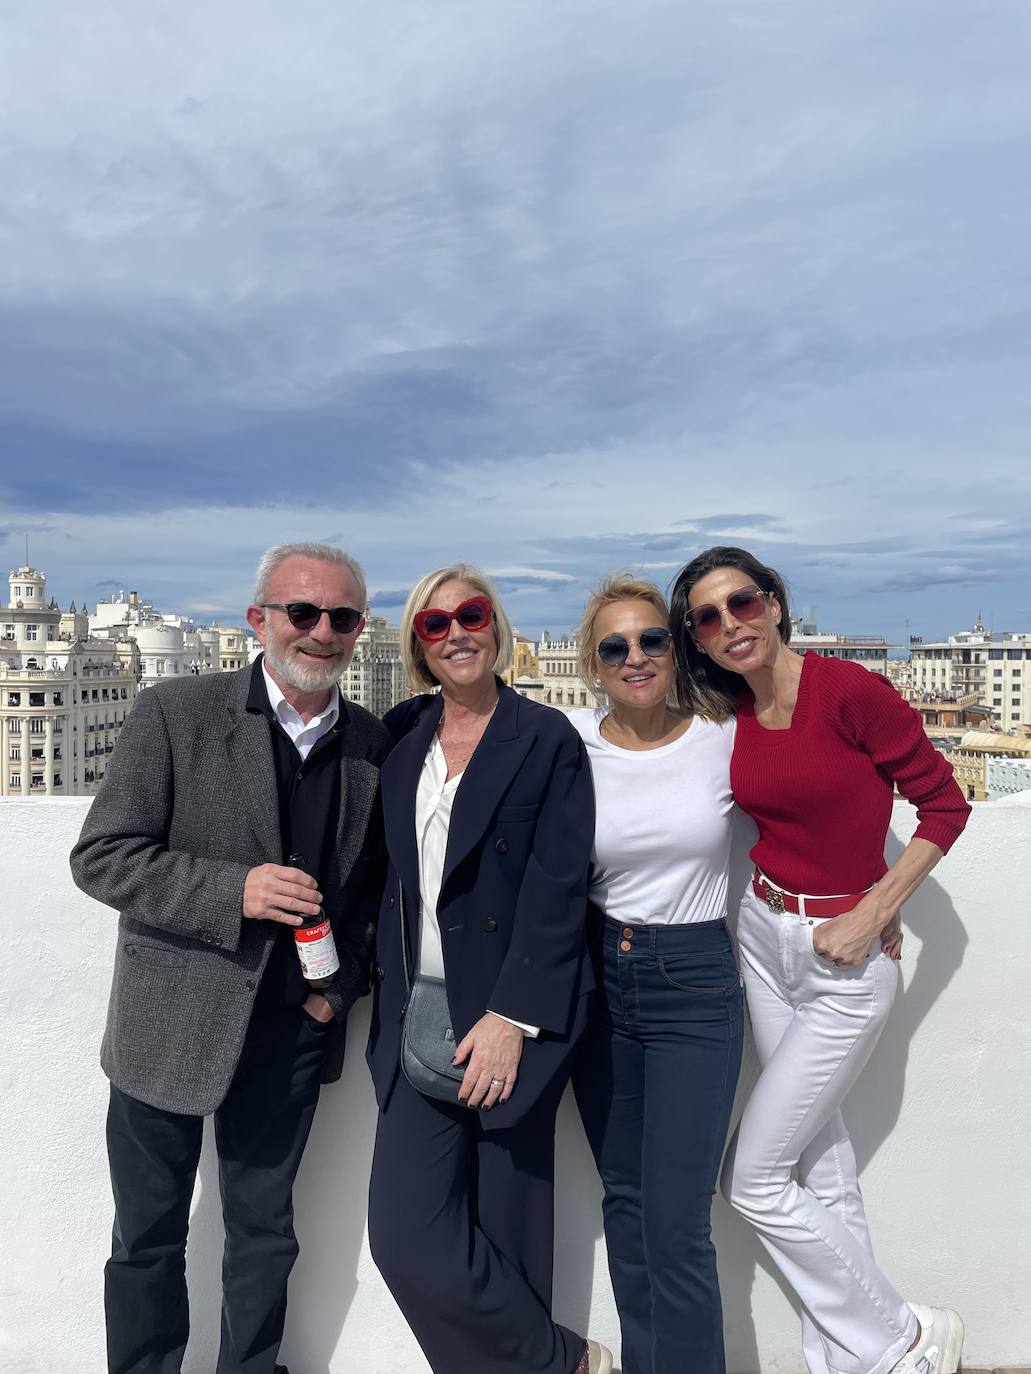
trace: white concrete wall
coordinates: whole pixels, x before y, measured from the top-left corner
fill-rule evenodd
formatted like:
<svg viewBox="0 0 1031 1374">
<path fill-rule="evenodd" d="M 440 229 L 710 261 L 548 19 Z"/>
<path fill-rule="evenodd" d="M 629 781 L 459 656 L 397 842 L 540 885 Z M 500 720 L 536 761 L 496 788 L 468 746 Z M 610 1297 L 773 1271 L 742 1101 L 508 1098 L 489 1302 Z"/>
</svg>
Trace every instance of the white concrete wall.
<svg viewBox="0 0 1031 1374">
<path fill-rule="evenodd" d="M 1031 794 L 975 807 L 968 834 L 908 907 L 905 988 L 874 1059 L 847 1103 L 879 1258 L 904 1295 L 958 1306 L 967 1321 L 966 1365 L 991 1367 L 1031 1362 L 1031 1052 L 1027 876 L 1031 868 Z M 0 971 L 2 1143 L 0 1262 L 0 1372 L 12 1374 L 103 1374 L 101 1275 L 110 1233 L 110 1200 L 102 1139 L 107 1087 L 97 1065 L 116 918 L 73 889 L 65 860 L 89 803 L 84 799 L 0 803 L 0 904 L 7 941 Z M 362 1056 L 367 1006 L 352 1017 L 350 1058 L 342 1082 L 325 1091 L 297 1186 L 297 1215 L 302 1252 L 293 1282 L 283 1360 L 298 1374 L 421 1374 L 427 1367 L 370 1261 L 363 1226 L 375 1107 Z M 556 1316 L 618 1346 L 616 1322 L 600 1239 L 599 1190 L 579 1126 L 567 1102 L 560 1119 Z M 719 1199 L 714 1208 L 731 1370 L 791 1374 L 801 1368 L 796 1313 L 751 1236 Z M 186 1359 L 185 1374 L 211 1374 L 216 1343 L 220 1228 L 214 1158 L 205 1152 L 188 1255 L 195 1333 Z M 902 805 L 888 847 L 892 858 L 912 829 L 911 812 Z M 748 1060 L 741 1084 L 746 1093 L 755 1067 Z"/>
</svg>

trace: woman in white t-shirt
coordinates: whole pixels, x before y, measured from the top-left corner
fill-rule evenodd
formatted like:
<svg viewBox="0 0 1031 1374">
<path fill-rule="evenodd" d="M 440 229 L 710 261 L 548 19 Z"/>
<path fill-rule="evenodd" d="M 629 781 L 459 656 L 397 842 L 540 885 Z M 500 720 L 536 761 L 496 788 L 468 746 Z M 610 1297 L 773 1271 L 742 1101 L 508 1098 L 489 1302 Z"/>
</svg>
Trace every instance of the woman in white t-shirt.
<svg viewBox="0 0 1031 1374">
<path fill-rule="evenodd" d="M 573 1078 L 578 1105 L 604 1186 L 604 1222 L 611 1279 L 621 1321 L 623 1374 L 725 1374 L 721 1303 L 710 1226 L 711 1207 L 740 1065 L 744 1013 L 740 981 L 725 917 L 732 806 L 729 772 L 735 725 L 685 714 L 671 705 L 673 662 L 666 604 L 660 590 L 645 581 L 613 574 L 589 600 L 579 631 L 581 675 L 603 706 L 569 713 L 590 755 L 598 811 L 590 888 L 589 937 L 598 985 L 588 1029 L 577 1055 Z"/>
</svg>

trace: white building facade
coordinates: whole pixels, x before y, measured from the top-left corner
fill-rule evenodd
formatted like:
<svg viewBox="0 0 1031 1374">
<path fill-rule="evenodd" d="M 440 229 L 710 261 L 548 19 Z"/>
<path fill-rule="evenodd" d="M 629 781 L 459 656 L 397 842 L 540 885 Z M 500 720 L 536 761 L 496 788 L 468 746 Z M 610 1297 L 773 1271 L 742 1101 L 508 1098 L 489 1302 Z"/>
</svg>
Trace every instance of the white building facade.
<svg viewBox="0 0 1031 1374">
<path fill-rule="evenodd" d="M 104 775 L 115 740 L 138 692 L 136 654 L 120 651 L 116 643 L 77 635 L 85 624 L 73 605 L 63 614 L 55 601 L 47 601 L 45 573 L 26 564 L 9 574 L 9 601 L 0 618 L 0 797 L 75 796 L 93 794 Z"/>
<path fill-rule="evenodd" d="M 130 640 L 138 642 L 142 664 L 142 687 L 148 687 L 166 677 L 236 671 L 250 662 L 249 643 L 253 639 L 243 627 L 222 627 L 216 621 L 209 627 L 199 626 L 190 618 L 177 613 L 159 613 L 151 601 L 141 600 L 136 592 L 119 591 L 111 600 L 101 600 L 88 618 L 92 633 L 117 644 Z"/>
<path fill-rule="evenodd" d="M 979 703 L 991 710 L 991 721 L 996 729 L 1010 732 L 1031 721 L 1031 635 L 989 631 L 979 619 L 971 629 L 951 636 L 946 641 L 931 643 L 914 643 L 911 648 L 912 689 L 924 696 L 958 697 L 973 692 Z"/>
<path fill-rule="evenodd" d="M 537 698 L 545 704 L 567 711 L 576 708 L 597 706 L 597 699 L 580 679 L 577 666 L 578 642 L 575 635 L 552 640 L 548 632 L 544 631 L 536 649 L 536 655 L 543 687 L 541 693 Z"/>
<path fill-rule="evenodd" d="M 401 701 L 414 694 L 407 680 L 401 654 L 400 629 L 370 611 L 366 616 L 366 624 L 356 641 L 353 659 L 341 679 L 341 688 L 347 698 L 380 717 Z"/>
</svg>

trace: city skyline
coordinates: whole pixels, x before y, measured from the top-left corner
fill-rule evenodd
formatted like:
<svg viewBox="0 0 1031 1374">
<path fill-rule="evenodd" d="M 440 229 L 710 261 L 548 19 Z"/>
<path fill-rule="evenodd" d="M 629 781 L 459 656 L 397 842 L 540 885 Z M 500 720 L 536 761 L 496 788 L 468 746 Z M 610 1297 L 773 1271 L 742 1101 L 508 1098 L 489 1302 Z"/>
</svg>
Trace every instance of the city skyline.
<svg viewBox="0 0 1031 1374">
<path fill-rule="evenodd" d="M 463 557 L 488 569 L 523 634 L 574 627 L 588 587 L 613 566 L 635 566 L 665 587 L 678 565 L 710 542 L 743 543 L 788 576 L 796 611 L 814 604 L 821 629 L 940 639 L 982 618 L 996 630 L 1031 630 L 1031 464 L 1027 463 L 1031 202 L 1024 171 L 1031 116 L 1023 55 L 1031 38 L 1031 12 L 1009 0 L 990 0 L 973 15 L 960 0 L 883 0 L 839 13 L 809 0 L 686 8 L 669 0 L 606 8 L 576 0 L 503 7 L 412 0 L 399 11 L 308 0 L 291 9 L 256 0 L 244 26 L 227 0 L 193 13 L 157 1 L 88 13 L 64 1 L 4 18 L 6 254 L 0 288 L 6 346 L 0 386 L 5 458 L 0 557 L 43 567 L 63 604 L 130 589 L 197 618 L 240 620 L 261 550 L 278 541 L 314 538 L 344 545 L 366 566 L 375 611 L 395 616 L 407 589 L 428 568 Z"/>
</svg>

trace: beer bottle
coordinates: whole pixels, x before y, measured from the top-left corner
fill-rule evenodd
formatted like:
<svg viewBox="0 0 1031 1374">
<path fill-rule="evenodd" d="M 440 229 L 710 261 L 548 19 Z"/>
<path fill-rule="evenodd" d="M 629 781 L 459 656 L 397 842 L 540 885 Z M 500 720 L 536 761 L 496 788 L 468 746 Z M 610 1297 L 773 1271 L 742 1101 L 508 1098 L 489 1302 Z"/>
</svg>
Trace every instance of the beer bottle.
<svg viewBox="0 0 1031 1374">
<path fill-rule="evenodd" d="M 340 964 L 329 916 L 323 912 L 317 915 L 300 914 L 302 924 L 293 929 L 295 944 L 303 976 L 312 988 L 320 990 L 331 984 Z M 307 871 L 303 855 L 296 853 L 289 856 L 288 864 L 303 871 Z"/>
</svg>

